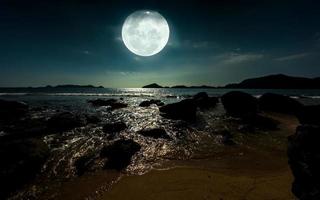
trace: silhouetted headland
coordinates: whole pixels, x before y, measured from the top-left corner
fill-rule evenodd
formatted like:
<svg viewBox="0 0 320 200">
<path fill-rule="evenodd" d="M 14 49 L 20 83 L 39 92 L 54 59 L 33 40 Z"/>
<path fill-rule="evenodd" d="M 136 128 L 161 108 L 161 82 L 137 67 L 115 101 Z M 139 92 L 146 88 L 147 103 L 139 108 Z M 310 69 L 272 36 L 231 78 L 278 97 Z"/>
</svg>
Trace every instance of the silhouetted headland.
<svg viewBox="0 0 320 200">
<path fill-rule="evenodd" d="M 236 83 L 228 84 L 222 87 L 217 87 L 204 85 L 200 86 L 193 86 L 179 85 L 173 86 L 170 88 L 182 88 L 180 89 L 187 88 L 185 89 L 192 88 L 201 88 L 205 89 L 216 88 L 241 89 L 320 89 L 320 77 L 316 78 L 295 77 L 281 74 L 277 74 L 275 75 L 271 75 L 255 78 L 246 79 L 239 83 Z M 163 87 L 155 83 L 148 85 L 142 87 L 144 88 L 163 88 Z"/>
</svg>

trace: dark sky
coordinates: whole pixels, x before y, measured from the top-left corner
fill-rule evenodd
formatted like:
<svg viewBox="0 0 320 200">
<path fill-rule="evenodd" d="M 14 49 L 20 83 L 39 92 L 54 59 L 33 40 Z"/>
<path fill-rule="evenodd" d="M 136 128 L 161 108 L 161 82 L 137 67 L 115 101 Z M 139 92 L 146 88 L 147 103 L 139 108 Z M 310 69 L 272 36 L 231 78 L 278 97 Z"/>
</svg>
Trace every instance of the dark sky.
<svg viewBox="0 0 320 200">
<path fill-rule="evenodd" d="M 230 82 L 236 82 L 251 77 L 281 73 L 291 75 L 313 77 L 320 76 L 320 0 L 303 0 L 297 1 L 275 0 L 264 0 L 249 1 L 241 0 L 181 1 L 167 0 L 123 1 L 119 0 L 115 1 L 84 0 L 80 1 L 46 1 L 0 0 L 0 86 L 35 86 L 63 84 L 87 84 L 102 85 L 106 87 L 140 87 L 146 84 L 156 82 L 163 85 L 175 85 L 179 84 L 194 85 L 223 85 Z M 171 33 L 168 45 L 157 55 L 149 57 L 139 57 L 129 51 L 124 45 L 121 39 L 121 28 L 125 18 L 135 10 L 148 9 L 157 11 L 165 17 L 169 24 Z"/>
</svg>

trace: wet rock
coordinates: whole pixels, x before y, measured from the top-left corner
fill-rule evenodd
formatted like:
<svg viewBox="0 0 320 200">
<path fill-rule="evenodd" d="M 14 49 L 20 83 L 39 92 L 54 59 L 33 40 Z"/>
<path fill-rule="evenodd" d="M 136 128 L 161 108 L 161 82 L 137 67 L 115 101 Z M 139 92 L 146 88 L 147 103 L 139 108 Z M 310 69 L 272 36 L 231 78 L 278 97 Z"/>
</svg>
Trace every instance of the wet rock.
<svg viewBox="0 0 320 200">
<path fill-rule="evenodd" d="M 227 113 L 228 114 L 235 117 L 245 117 L 249 116 L 256 115 L 257 111 L 258 105 L 257 99 L 251 95 L 250 94 L 238 91 L 233 91 L 225 94 L 221 97 L 222 102 Z"/>
<path fill-rule="evenodd" d="M 100 122 L 101 122 L 101 120 L 98 116 L 94 115 L 86 115 L 85 117 L 88 124 L 96 124 Z"/>
<path fill-rule="evenodd" d="M 320 105 L 314 105 L 312 106 L 303 106 L 299 112 L 297 113 L 297 117 L 300 123 L 303 124 L 307 124 L 316 125 L 320 126 Z"/>
<path fill-rule="evenodd" d="M 195 101 L 196 106 L 200 108 L 201 109 L 207 109 L 215 107 L 216 105 L 219 101 L 217 97 L 209 97 L 207 93 L 205 92 L 200 92 L 193 96 L 193 100 Z"/>
<path fill-rule="evenodd" d="M 44 135 L 48 132 L 47 129 L 47 123 L 46 119 L 42 118 L 26 118 L 22 120 L 20 120 L 14 123 L 3 127 L 3 129 L 6 133 L 15 134 L 10 136 L 12 137 L 14 136 L 17 137 L 34 137 Z"/>
<path fill-rule="evenodd" d="M 198 99 L 204 99 L 209 98 L 208 94 L 205 92 L 201 92 L 197 93 L 197 94 L 193 96 L 193 99 L 197 100 Z"/>
<path fill-rule="evenodd" d="M 93 164 L 95 160 L 95 155 L 92 151 L 91 153 L 89 153 L 77 159 L 74 164 L 76 169 L 77 175 L 81 176 L 82 175 L 90 169 L 90 168 Z"/>
<path fill-rule="evenodd" d="M 158 106 L 162 106 L 165 104 L 160 100 L 155 100 L 154 99 L 150 100 L 144 101 L 139 104 L 140 107 L 148 107 L 153 104 L 157 105 Z"/>
<path fill-rule="evenodd" d="M 294 181 L 292 185 L 292 191 L 299 199 L 304 200 L 316 200 L 320 199 L 320 150 L 319 146 L 320 136 L 320 126 L 303 125 L 296 128 L 296 133 L 288 138 L 289 143 L 288 147 L 288 151 L 289 163 L 291 169 L 294 176 Z"/>
<path fill-rule="evenodd" d="M 164 130 L 166 129 L 160 128 L 153 128 L 149 129 L 145 129 L 138 131 L 138 134 L 140 134 L 146 137 L 151 137 L 156 139 L 161 138 L 166 139 L 170 139 L 170 138 L 166 131 Z"/>
<path fill-rule="evenodd" d="M 94 100 L 90 100 L 87 102 L 94 106 L 98 107 L 103 106 L 109 106 L 109 105 L 117 102 L 117 100 L 115 99 L 98 99 Z"/>
<path fill-rule="evenodd" d="M 9 195 L 19 189 L 25 184 L 32 180 L 40 171 L 42 167 L 49 155 L 49 150 L 46 144 L 41 140 L 36 139 L 18 140 L 5 140 L 1 139 L 0 144 L 0 156 L 1 160 L 0 169 L 0 199 L 5 199 Z"/>
<path fill-rule="evenodd" d="M 258 101 L 260 110 L 269 111 L 278 112 L 282 113 L 295 114 L 301 110 L 302 104 L 297 101 L 296 100 L 284 95 L 270 93 L 266 93 L 260 97 Z"/>
<path fill-rule="evenodd" d="M 116 99 L 97 99 L 95 100 L 89 100 L 88 102 L 92 104 L 93 106 L 98 107 L 104 106 L 108 106 L 112 109 L 117 109 L 124 108 L 128 106 L 126 103 L 120 102 Z"/>
<path fill-rule="evenodd" d="M 72 113 L 68 112 L 62 112 L 64 113 L 59 113 L 51 117 L 48 121 L 48 126 L 49 130 L 57 132 L 62 132 L 71 130 L 77 127 L 80 127 L 85 125 L 85 120 L 81 117 Z"/>
<path fill-rule="evenodd" d="M 123 122 L 117 122 L 113 123 L 108 123 L 103 126 L 103 131 L 106 133 L 112 134 L 121 132 L 121 131 L 126 129 L 127 127 L 127 125 Z"/>
<path fill-rule="evenodd" d="M 27 114 L 29 106 L 26 104 L 22 102 L 13 101 L 1 100 L 0 98 L 0 120 L 2 121 L 15 120 L 19 119 Z"/>
<path fill-rule="evenodd" d="M 195 104 L 194 100 L 190 99 L 186 99 L 179 102 L 165 105 L 159 108 L 160 111 L 162 116 L 163 116 L 170 119 L 179 119 L 187 121 L 195 121 L 196 119 L 196 110 L 197 108 Z"/>
<path fill-rule="evenodd" d="M 108 159 L 105 166 L 107 168 L 115 169 L 120 170 L 125 168 L 130 164 L 132 156 L 141 149 L 140 145 L 134 141 L 130 139 L 120 139 L 122 140 L 118 140 L 111 145 L 103 147 L 100 154 L 101 157 L 105 157 Z"/>
</svg>

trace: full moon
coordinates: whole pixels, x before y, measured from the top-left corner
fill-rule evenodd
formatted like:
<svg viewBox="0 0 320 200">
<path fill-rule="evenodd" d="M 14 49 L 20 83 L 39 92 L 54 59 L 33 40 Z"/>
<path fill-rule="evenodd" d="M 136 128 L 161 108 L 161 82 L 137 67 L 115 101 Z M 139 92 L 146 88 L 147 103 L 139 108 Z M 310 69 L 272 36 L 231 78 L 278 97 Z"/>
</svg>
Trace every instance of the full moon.
<svg viewBox="0 0 320 200">
<path fill-rule="evenodd" d="M 151 56 L 156 54 L 160 52 L 166 45 L 169 39 L 170 30 L 168 24 L 166 20 L 162 15 L 155 11 L 141 10 L 142 11 L 137 11 L 128 16 L 125 21 L 122 28 L 122 39 L 126 47 L 132 52 L 137 55 L 142 56 Z"/>
</svg>

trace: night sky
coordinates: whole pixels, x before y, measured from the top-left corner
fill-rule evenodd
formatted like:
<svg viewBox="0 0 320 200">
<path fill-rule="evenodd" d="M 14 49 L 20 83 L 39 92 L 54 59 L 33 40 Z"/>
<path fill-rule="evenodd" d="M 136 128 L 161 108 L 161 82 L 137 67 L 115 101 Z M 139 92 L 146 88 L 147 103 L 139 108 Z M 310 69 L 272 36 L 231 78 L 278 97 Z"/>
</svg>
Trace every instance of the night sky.
<svg viewBox="0 0 320 200">
<path fill-rule="evenodd" d="M 282 1 L 263 0 L 249 1 L 232 0 L 192 1 L 157 0 L 134 1 L 99 1 L 95 0 L 69 1 L 34 1 L 0 0 L 0 86 L 4 87 L 13 86 L 39 86 L 63 84 L 86 84 L 101 85 L 107 87 L 139 87 L 154 82 L 164 85 L 223 85 L 227 83 L 240 81 L 247 78 L 280 73 L 291 75 L 313 77 L 320 76 L 320 0 Z M 121 39 L 121 31 L 122 25 L 127 16 L 133 12 L 142 9 L 156 10 L 166 18 L 169 24 L 171 33 L 168 45 L 157 55 L 149 57 L 140 57 L 130 52 L 124 45 Z"/>
</svg>

